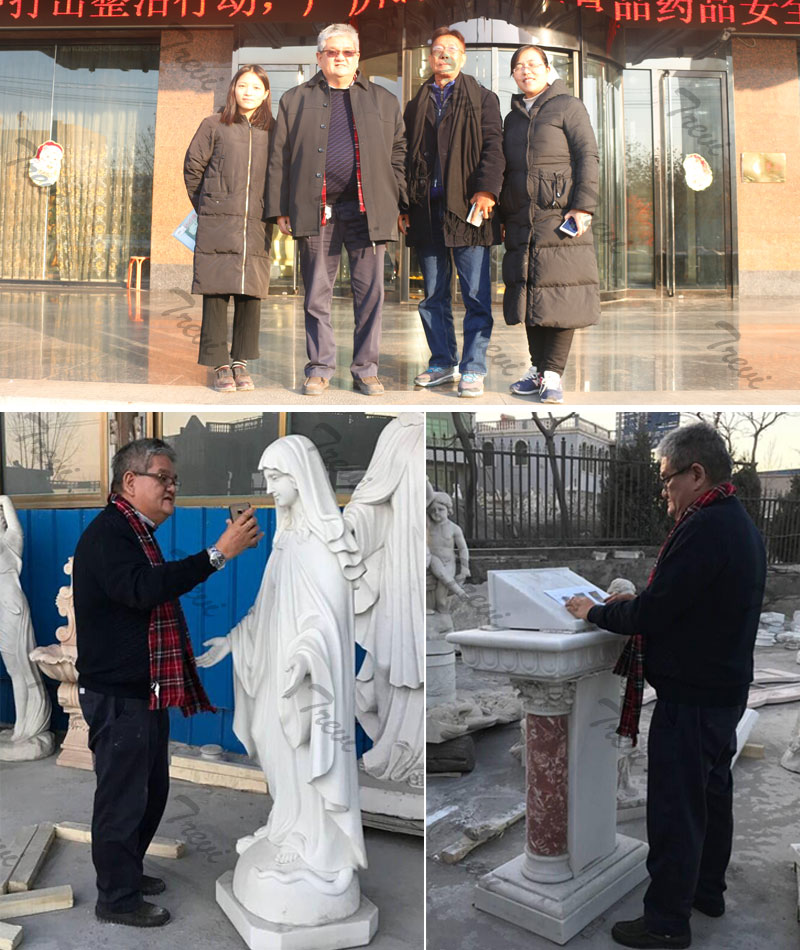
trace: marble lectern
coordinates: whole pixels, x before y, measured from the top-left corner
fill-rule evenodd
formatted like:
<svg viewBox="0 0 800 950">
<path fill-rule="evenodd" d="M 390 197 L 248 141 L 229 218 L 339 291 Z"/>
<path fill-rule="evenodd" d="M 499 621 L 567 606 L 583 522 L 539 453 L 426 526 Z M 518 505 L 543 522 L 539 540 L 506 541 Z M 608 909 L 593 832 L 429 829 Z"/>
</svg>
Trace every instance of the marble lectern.
<svg viewBox="0 0 800 950">
<path fill-rule="evenodd" d="M 476 887 L 475 905 L 562 945 L 647 877 L 645 843 L 616 833 L 617 748 L 614 740 L 620 705 L 620 679 L 611 673 L 625 640 L 572 617 L 563 606 L 565 599 L 578 591 L 601 601 L 606 592 L 566 568 L 488 572 L 490 616 L 502 616 L 508 626 L 456 631 L 446 637 L 461 647 L 463 663 L 473 668 L 507 673 L 521 694 L 527 725 L 527 787 L 526 846 L 523 854 L 483 876 Z"/>
</svg>

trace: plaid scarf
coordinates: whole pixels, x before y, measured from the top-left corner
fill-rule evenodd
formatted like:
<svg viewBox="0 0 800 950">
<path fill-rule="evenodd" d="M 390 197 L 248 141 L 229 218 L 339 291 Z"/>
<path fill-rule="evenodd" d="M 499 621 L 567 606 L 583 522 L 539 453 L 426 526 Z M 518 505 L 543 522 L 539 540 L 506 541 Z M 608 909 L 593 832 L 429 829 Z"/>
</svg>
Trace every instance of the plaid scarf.
<svg viewBox="0 0 800 950">
<path fill-rule="evenodd" d="M 613 670 L 615 674 L 626 677 L 625 691 L 617 734 L 631 738 L 634 748 L 637 743 L 638 730 L 644 687 L 644 643 L 642 634 L 636 634 L 630 637 Z M 648 588 L 655 577 L 662 558 L 672 538 L 679 528 L 693 514 L 699 510 L 734 494 L 736 490 L 732 483 L 727 482 L 713 487 L 688 506 L 670 530 L 659 551 L 647 582 Z"/>
<path fill-rule="evenodd" d="M 363 195 L 359 140 L 354 115 L 353 117 L 353 130 L 355 158 L 359 211 L 362 215 L 366 213 L 366 208 Z M 327 198 L 327 182 L 326 175 L 323 173 L 323 182 L 321 200 L 321 226 L 327 226 L 328 221 L 326 216 Z"/>
<path fill-rule="evenodd" d="M 151 710 L 172 707 L 180 707 L 185 717 L 201 711 L 217 712 L 211 704 L 199 679 L 185 619 L 179 600 L 175 599 L 158 605 L 151 612 L 148 633 L 150 661 L 151 692 L 149 706 Z M 127 520 L 152 566 L 164 564 L 164 558 L 157 542 L 148 525 L 143 522 L 132 505 L 113 492 L 108 499 Z"/>
</svg>

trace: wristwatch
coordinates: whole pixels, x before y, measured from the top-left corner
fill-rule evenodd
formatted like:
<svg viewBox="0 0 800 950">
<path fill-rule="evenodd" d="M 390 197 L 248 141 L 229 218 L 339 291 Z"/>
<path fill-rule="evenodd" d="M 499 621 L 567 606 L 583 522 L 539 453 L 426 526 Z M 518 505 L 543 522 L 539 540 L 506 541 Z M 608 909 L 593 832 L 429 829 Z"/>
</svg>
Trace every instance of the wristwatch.
<svg viewBox="0 0 800 950">
<path fill-rule="evenodd" d="M 215 570 L 221 570 L 226 565 L 226 557 L 217 547 L 212 546 L 207 549 L 207 551 L 211 565 Z"/>
</svg>

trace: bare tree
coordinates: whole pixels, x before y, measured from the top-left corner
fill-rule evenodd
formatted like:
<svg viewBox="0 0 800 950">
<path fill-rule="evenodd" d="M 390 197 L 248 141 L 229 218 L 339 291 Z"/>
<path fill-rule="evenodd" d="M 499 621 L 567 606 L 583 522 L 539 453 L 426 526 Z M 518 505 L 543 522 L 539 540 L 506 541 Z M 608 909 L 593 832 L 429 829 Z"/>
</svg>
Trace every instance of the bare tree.
<svg viewBox="0 0 800 950">
<path fill-rule="evenodd" d="M 755 468 L 759 441 L 761 435 L 787 413 L 782 411 L 755 413 L 751 412 L 731 413 L 718 412 L 708 413 L 697 412 L 687 414 L 691 417 L 708 423 L 715 427 L 725 441 L 729 454 L 736 464 Z M 736 443 L 744 440 L 750 440 L 749 451 L 738 448 Z"/>
<path fill-rule="evenodd" d="M 558 501 L 560 513 L 561 533 L 562 539 L 568 537 L 570 520 L 561 468 L 558 464 L 555 443 L 555 434 L 558 427 L 570 418 L 577 417 L 577 413 L 572 412 L 562 417 L 556 417 L 549 412 L 547 420 L 540 419 L 538 412 L 532 412 L 532 419 L 543 437 L 552 475 L 554 487 Z"/>
<path fill-rule="evenodd" d="M 52 481 L 61 481 L 74 471 L 70 464 L 80 449 L 80 440 L 75 429 L 80 423 L 75 413 L 49 413 L 21 412 L 6 414 L 7 457 L 9 462 L 17 462 L 22 468 L 30 468 L 48 472 Z"/>
<path fill-rule="evenodd" d="M 743 420 L 744 426 L 749 428 L 752 441 L 749 462 L 752 467 L 756 469 L 756 458 L 759 440 L 762 434 L 782 417 L 788 414 L 784 411 L 758 413 L 746 412 L 740 414 Z"/>
</svg>

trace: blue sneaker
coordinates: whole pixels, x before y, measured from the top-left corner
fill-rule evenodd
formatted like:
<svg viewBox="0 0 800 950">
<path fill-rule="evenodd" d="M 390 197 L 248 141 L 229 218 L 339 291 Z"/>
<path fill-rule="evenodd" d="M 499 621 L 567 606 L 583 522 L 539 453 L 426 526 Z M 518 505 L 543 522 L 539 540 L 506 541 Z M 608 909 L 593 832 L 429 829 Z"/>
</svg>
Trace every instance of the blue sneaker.
<svg viewBox="0 0 800 950">
<path fill-rule="evenodd" d="M 510 392 L 515 394 L 528 396 L 533 395 L 538 395 L 541 387 L 541 375 L 535 366 L 531 366 L 524 376 L 509 386 Z"/>
<path fill-rule="evenodd" d="M 545 371 L 542 378 L 539 397 L 542 403 L 549 403 L 558 404 L 563 403 L 563 389 L 560 375 L 551 371 Z"/>
</svg>

